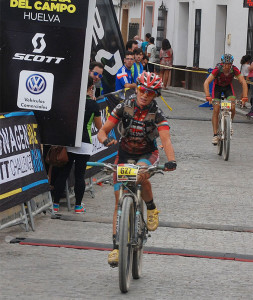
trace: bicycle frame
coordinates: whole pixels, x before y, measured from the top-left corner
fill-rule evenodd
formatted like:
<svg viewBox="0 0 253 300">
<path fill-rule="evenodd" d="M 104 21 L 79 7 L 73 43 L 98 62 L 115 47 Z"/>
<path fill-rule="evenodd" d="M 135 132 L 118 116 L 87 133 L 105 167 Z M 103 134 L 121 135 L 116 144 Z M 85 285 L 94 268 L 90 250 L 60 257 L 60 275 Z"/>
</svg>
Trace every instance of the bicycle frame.
<svg viewBox="0 0 253 300">
<path fill-rule="evenodd" d="M 142 242 L 145 243 L 147 240 L 147 233 L 148 233 L 146 225 L 144 219 L 143 213 L 141 209 L 142 205 L 143 205 L 141 195 L 141 184 L 138 184 L 126 182 L 120 186 L 118 209 L 116 227 L 116 243 L 118 246 L 119 242 L 119 237 L 120 223 L 121 211 L 124 200 L 127 197 L 132 197 L 134 205 L 135 219 L 135 227 L 133 240 L 131 242 L 131 246 L 138 247 L 143 246 L 139 244 L 138 239 L 141 237 Z M 140 219 L 141 217 L 145 225 L 144 228 L 140 228 Z"/>
<path fill-rule="evenodd" d="M 222 107 L 222 103 L 230 102 L 231 104 L 231 101 L 227 100 L 221 100 L 220 114 L 221 126 L 222 135 L 221 136 L 222 140 L 224 140 L 224 123 L 225 117 L 229 116 L 230 120 L 230 128 L 232 128 L 232 121 L 231 114 L 232 116 L 231 109 L 231 108 L 226 107 Z M 230 135 L 230 139 L 231 137 L 231 133 L 229 133 Z"/>
<path fill-rule="evenodd" d="M 230 145 L 232 126 L 232 122 L 231 101 L 226 99 L 225 101 L 223 96 L 220 105 L 219 119 L 218 126 L 218 139 L 217 151 L 218 155 L 222 155 L 222 151 L 223 152 L 223 156 L 225 161 L 227 161 L 229 157 Z"/>
</svg>

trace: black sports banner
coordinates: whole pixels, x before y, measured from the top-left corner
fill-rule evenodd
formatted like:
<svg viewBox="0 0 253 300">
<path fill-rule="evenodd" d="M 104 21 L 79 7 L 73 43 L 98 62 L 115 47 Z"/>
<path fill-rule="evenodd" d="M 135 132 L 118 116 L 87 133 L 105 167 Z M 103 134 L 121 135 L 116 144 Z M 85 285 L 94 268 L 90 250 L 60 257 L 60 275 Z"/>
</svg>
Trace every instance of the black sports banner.
<svg viewBox="0 0 253 300">
<path fill-rule="evenodd" d="M 34 197 L 49 190 L 49 184 L 42 157 L 40 142 L 40 138 L 38 129 L 38 125 L 34 116 L 33 112 L 15 112 L 7 114 L 0 115 L 0 212 L 30 200 Z"/>
<path fill-rule="evenodd" d="M 24 110 L 34 111 L 40 127 L 42 143 L 75 146 L 80 146 L 81 142 L 86 96 L 86 89 L 90 58 L 95 8 L 95 0 L 0 0 L 0 22 L 1 40 L 0 53 L 1 95 L 0 112 L 11 112 L 19 109 Z"/>
<path fill-rule="evenodd" d="M 253 7 L 253 0 L 243 0 L 244 2 L 243 3 L 243 7 L 248 7 L 246 8 Z"/>
<path fill-rule="evenodd" d="M 97 0 L 96 3 L 95 18 L 92 43 L 91 59 L 94 61 L 102 62 L 105 66 L 103 74 L 102 82 L 104 94 L 110 93 L 115 91 L 115 77 L 118 70 L 122 67 L 125 49 L 122 37 L 116 15 L 114 9 L 113 4 L 111 0 Z"/>
</svg>

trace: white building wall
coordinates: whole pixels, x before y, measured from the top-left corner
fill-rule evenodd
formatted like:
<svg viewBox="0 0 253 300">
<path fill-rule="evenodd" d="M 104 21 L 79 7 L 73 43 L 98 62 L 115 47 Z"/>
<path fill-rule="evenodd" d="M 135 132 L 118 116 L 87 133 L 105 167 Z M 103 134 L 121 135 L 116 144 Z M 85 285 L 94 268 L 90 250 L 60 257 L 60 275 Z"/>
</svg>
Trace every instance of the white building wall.
<svg viewBox="0 0 253 300">
<path fill-rule="evenodd" d="M 168 38 L 172 46 L 174 53 L 174 65 L 181 65 L 189 67 L 193 67 L 194 44 L 195 24 L 195 9 L 202 9 L 201 20 L 200 56 L 199 63 L 199 67 L 207 69 L 212 68 L 219 62 L 221 51 L 222 53 L 224 48 L 226 53 L 231 53 L 235 59 L 235 65 L 240 66 L 240 60 L 242 56 L 246 54 L 247 33 L 248 21 L 248 8 L 243 8 L 243 0 L 163 0 L 163 3 L 166 7 L 168 11 L 167 18 L 167 31 L 166 38 Z M 143 0 L 132 0 L 128 2 L 133 6 L 129 8 L 129 21 L 132 18 L 141 18 L 141 4 L 150 3 L 153 1 Z M 154 21 L 151 34 L 155 39 L 157 35 L 158 9 L 162 3 L 162 0 L 155 0 L 154 13 Z M 141 36 L 144 40 L 145 34 L 145 26 L 142 21 L 141 28 Z M 225 4 L 227 7 L 227 12 L 226 25 L 223 17 Z M 144 20 L 152 24 L 152 19 L 150 16 Z M 228 33 L 231 37 L 231 45 L 228 44 Z M 189 6 L 189 14 L 188 19 L 185 13 Z M 217 5 L 224 6 L 217 9 Z M 182 10 L 182 3 L 185 10 Z M 144 8 L 143 10 L 143 19 L 144 17 Z"/>
<path fill-rule="evenodd" d="M 194 40 L 195 26 L 195 9 L 202 9 L 201 22 L 200 56 L 199 65 L 200 68 L 207 68 L 214 67 L 218 61 L 217 60 L 217 46 L 216 44 L 218 32 L 219 26 L 224 21 L 217 18 L 217 27 L 216 22 L 217 5 L 227 5 L 226 36 L 231 33 L 231 45 L 228 45 L 225 39 L 225 53 L 230 53 L 234 56 L 236 65 L 239 66 L 241 57 L 246 54 L 247 31 L 248 21 L 248 9 L 243 7 L 243 1 L 233 0 L 178 0 L 180 1 L 174 0 L 175 21 L 175 25 L 172 32 L 168 33 L 168 35 L 175 34 L 175 35 L 179 34 L 181 24 L 182 20 L 179 15 L 179 3 L 189 2 L 189 23 L 188 34 L 187 67 L 193 67 L 193 61 Z M 181 65 L 185 65 L 185 58 L 182 58 L 181 49 L 185 47 L 184 42 L 179 36 L 172 39 L 176 42 L 174 45 L 174 64 Z M 218 53 L 222 50 L 218 49 Z M 179 51 L 179 55 L 177 55 L 177 51 Z"/>
<path fill-rule="evenodd" d="M 226 52 L 230 53 L 234 56 L 235 60 L 235 65 L 240 67 L 240 61 L 242 56 L 246 54 L 247 40 L 248 18 L 248 8 L 243 8 L 242 3 L 244 1 L 230 0 L 232 4 L 228 5 L 227 16 L 228 16 L 227 21 L 227 34 L 231 33 L 231 44 L 230 46 L 226 44 L 225 51 Z"/>
</svg>

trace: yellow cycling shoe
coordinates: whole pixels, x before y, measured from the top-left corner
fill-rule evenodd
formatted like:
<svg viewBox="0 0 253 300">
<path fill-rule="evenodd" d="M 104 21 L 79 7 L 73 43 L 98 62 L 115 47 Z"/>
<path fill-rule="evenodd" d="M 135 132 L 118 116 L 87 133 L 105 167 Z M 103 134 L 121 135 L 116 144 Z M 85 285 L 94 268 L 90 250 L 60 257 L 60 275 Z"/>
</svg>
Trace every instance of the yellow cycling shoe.
<svg viewBox="0 0 253 300">
<path fill-rule="evenodd" d="M 118 266 L 119 256 L 119 250 L 117 249 L 115 249 L 109 253 L 108 258 L 108 262 L 111 266 L 115 267 Z"/>
<path fill-rule="evenodd" d="M 159 212 L 156 208 L 152 210 L 147 210 L 147 227 L 149 231 L 155 231 L 157 228 L 159 224 L 159 220 L 158 213 L 160 213 L 160 210 Z"/>
</svg>

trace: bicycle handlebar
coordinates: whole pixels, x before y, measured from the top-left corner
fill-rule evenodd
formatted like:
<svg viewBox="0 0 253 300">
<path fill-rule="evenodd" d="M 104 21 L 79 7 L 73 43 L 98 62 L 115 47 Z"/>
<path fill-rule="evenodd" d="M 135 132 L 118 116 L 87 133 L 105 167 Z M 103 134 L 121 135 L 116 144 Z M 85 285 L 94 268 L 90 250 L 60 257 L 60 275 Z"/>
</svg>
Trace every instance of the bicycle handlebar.
<svg viewBox="0 0 253 300">
<path fill-rule="evenodd" d="M 110 167 L 115 167 L 118 165 L 114 164 L 98 162 L 87 162 L 87 166 L 102 167 L 107 167 L 112 168 Z M 141 169 L 149 169 L 149 168 L 151 169 L 164 170 L 164 165 L 159 165 L 153 166 L 154 165 L 150 166 L 140 166 Z"/>
</svg>

